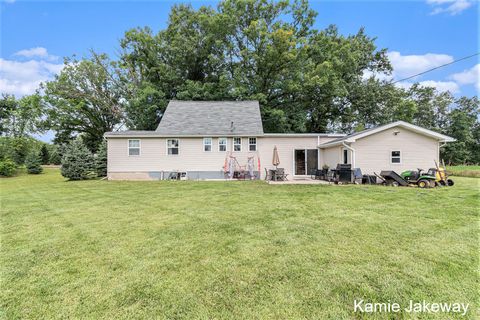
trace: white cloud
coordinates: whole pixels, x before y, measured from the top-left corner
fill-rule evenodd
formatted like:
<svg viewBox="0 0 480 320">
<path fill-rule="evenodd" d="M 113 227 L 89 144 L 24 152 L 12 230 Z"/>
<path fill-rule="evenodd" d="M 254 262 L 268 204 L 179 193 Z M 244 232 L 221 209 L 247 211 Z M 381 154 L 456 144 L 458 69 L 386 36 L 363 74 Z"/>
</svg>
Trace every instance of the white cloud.
<svg viewBox="0 0 480 320">
<path fill-rule="evenodd" d="M 446 13 L 451 15 L 455 15 L 459 14 L 465 10 L 472 6 L 475 0 L 427 0 L 427 3 L 431 5 L 433 9 L 431 13 L 433 15 L 442 13 Z"/>
<path fill-rule="evenodd" d="M 480 90 L 480 64 L 476 64 L 475 66 L 470 69 L 465 70 L 461 72 L 453 74 L 449 77 L 458 83 L 462 85 L 475 84 L 477 90 Z"/>
<path fill-rule="evenodd" d="M 18 97 L 34 93 L 41 82 L 53 79 L 54 75 L 60 72 L 63 68 L 63 64 L 57 64 L 45 61 L 39 61 L 35 60 L 23 61 L 8 60 L 0 58 L 0 93 L 14 94 Z"/>
<path fill-rule="evenodd" d="M 397 51 L 392 51 L 387 53 L 389 59 L 392 65 L 393 69 L 393 74 L 395 78 L 407 77 L 442 65 L 454 61 L 454 59 L 451 55 L 429 53 L 421 55 L 403 55 Z"/>
<path fill-rule="evenodd" d="M 28 58 L 40 58 L 52 61 L 57 60 L 58 60 L 58 56 L 50 55 L 46 49 L 42 47 L 37 47 L 28 49 L 21 50 L 19 51 L 14 54 L 16 56 L 20 56 Z"/>
<path fill-rule="evenodd" d="M 455 82 L 451 81 L 443 81 L 425 80 L 427 81 L 422 81 L 418 82 L 420 86 L 428 87 L 432 87 L 436 89 L 437 91 L 442 92 L 450 91 L 453 94 L 459 93 L 460 89 L 459 85 Z M 398 87 L 406 89 L 408 89 L 415 83 L 409 82 L 401 82 L 394 84 Z"/>
</svg>

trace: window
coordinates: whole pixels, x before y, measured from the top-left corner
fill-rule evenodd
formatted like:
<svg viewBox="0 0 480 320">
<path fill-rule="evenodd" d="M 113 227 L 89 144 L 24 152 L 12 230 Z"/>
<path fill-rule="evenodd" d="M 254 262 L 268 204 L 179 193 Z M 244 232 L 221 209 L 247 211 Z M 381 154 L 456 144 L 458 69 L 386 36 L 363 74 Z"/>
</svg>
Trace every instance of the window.
<svg viewBox="0 0 480 320">
<path fill-rule="evenodd" d="M 400 164 L 401 162 L 401 151 L 391 151 L 391 163 L 394 164 Z"/>
<path fill-rule="evenodd" d="M 347 149 L 343 149 L 343 164 L 348 164 L 348 151 Z"/>
<path fill-rule="evenodd" d="M 249 138 L 249 151 L 256 151 L 257 149 L 257 142 L 256 138 Z"/>
<path fill-rule="evenodd" d="M 136 156 L 140 155 L 140 140 L 136 139 L 137 140 L 128 140 L 128 155 L 131 156 Z"/>
<path fill-rule="evenodd" d="M 167 142 L 167 154 L 172 155 L 177 155 L 179 152 L 179 140 L 177 139 L 168 139 Z"/>
<path fill-rule="evenodd" d="M 227 150 L 227 138 L 219 138 L 218 141 L 218 147 L 220 152 L 228 151 Z"/>
<path fill-rule="evenodd" d="M 203 141 L 204 151 L 208 152 L 212 151 L 212 138 L 204 138 Z"/>
<path fill-rule="evenodd" d="M 233 138 L 234 151 L 241 151 L 241 149 L 242 139 L 238 137 L 234 137 L 236 138 Z"/>
</svg>

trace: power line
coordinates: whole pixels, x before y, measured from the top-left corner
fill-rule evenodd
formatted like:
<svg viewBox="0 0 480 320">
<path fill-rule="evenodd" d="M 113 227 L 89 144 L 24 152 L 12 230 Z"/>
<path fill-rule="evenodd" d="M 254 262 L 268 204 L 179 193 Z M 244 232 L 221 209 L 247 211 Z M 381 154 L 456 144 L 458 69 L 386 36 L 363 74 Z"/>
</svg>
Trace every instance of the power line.
<svg viewBox="0 0 480 320">
<path fill-rule="evenodd" d="M 453 64 L 457 62 L 471 58 L 480 54 L 480 52 L 464 57 L 453 61 L 436 67 L 422 72 L 399 80 L 392 82 L 394 84 L 403 81 L 408 80 L 412 78 L 416 77 L 440 68 Z"/>
</svg>

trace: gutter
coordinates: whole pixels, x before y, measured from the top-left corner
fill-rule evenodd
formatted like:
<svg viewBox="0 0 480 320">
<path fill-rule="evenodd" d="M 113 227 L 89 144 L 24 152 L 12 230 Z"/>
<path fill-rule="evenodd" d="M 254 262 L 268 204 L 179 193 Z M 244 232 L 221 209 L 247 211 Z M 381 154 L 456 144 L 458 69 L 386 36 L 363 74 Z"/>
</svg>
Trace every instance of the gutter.
<svg viewBox="0 0 480 320">
<path fill-rule="evenodd" d="M 355 168 L 355 149 L 354 149 L 350 146 L 349 146 L 344 142 L 341 144 L 347 149 L 351 151 L 352 151 L 352 169 Z"/>
</svg>

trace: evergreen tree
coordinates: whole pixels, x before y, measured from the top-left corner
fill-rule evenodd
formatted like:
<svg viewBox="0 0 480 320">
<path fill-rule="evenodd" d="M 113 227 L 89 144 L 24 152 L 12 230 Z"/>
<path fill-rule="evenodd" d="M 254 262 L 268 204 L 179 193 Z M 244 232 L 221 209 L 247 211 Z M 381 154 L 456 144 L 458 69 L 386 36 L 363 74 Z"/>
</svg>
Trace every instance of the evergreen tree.
<svg viewBox="0 0 480 320">
<path fill-rule="evenodd" d="M 106 140 L 103 140 L 101 144 L 97 153 L 95 161 L 97 176 L 100 177 L 106 177 L 107 175 L 107 145 Z"/>
<path fill-rule="evenodd" d="M 29 174 L 39 174 L 44 170 L 41 166 L 42 162 L 42 159 L 41 154 L 35 151 L 31 151 L 27 156 L 25 160 L 25 165 Z"/>
<path fill-rule="evenodd" d="M 96 176 L 95 169 L 95 163 L 93 155 L 83 143 L 79 138 L 75 140 L 71 141 L 69 145 L 67 146 L 62 158 L 62 165 L 61 172 L 62 176 L 71 180 L 83 180 L 95 177 Z"/>
<path fill-rule="evenodd" d="M 60 165 L 61 163 L 61 157 L 57 147 L 56 149 L 55 147 L 50 154 L 50 163 L 56 165 Z"/>
<path fill-rule="evenodd" d="M 42 164 L 46 165 L 49 164 L 50 160 L 50 154 L 46 144 L 43 144 L 41 148 L 40 153 L 42 161 Z"/>
</svg>

